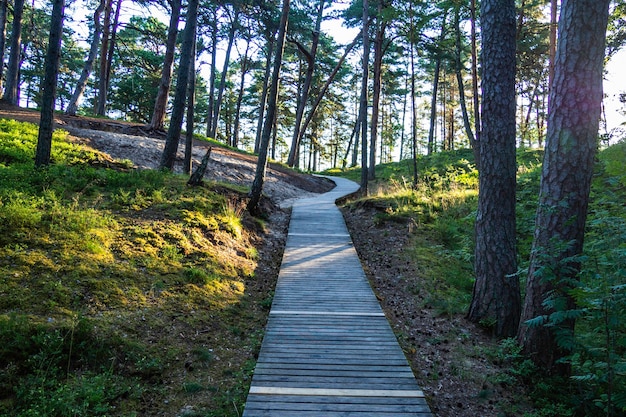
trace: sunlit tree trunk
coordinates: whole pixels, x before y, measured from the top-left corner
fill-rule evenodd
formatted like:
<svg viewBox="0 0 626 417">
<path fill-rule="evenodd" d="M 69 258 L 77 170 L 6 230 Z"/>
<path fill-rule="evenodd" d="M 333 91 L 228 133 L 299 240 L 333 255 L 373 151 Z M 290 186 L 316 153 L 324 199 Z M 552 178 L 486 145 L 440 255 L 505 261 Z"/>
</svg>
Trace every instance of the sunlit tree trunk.
<svg viewBox="0 0 626 417">
<path fill-rule="evenodd" d="M 43 90 L 40 123 L 36 153 L 35 158 L 35 166 L 40 167 L 50 163 L 51 149 L 54 118 L 54 108 L 59 64 L 61 52 L 61 44 L 65 3 L 64 0 L 54 0 L 51 18 L 50 35 L 49 33 L 48 46 L 45 61 L 45 73 L 43 85 Z"/>
<path fill-rule="evenodd" d="M 494 333 L 499 336 L 511 336 L 516 333 L 520 314 L 520 295 L 516 256 L 516 219 L 515 215 L 516 197 L 516 103 L 515 91 L 516 51 L 515 0 L 481 0 L 482 41 L 482 130 L 480 142 L 479 200 L 475 226 L 476 239 L 475 256 L 475 272 L 476 278 L 468 318 L 474 322 L 492 322 Z"/>
<path fill-rule="evenodd" d="M 545 323 L 554 309 L 544 303 L 547 297 L 562 299 L 566 309 L 574 306 L 568 291 L 575 287 L 580 267 L 578 256 L 582 253 L 590 189 L 598 140 L 598 132 L 603 91 L 602 84 L 607 22 L 610 0 L 564 0 L 561 5 L 553 87 L 550 92 L 548 126 L 534 237 L 526 287 L 526 296 L 522 312 L 522 324 L 519 329 L 518 338 L 525 352 L 543 369 L 565 375 L 569 373 L 569 367 L 557 362 L 567 353 L 557 342 L 554 330 L 542 324 L 529 326 L 527 321 L 538 318 Z M 574 320 L 567 320 L 559 325 L 561 331 L 572 333 L 574 329 Z"/>
</svg>

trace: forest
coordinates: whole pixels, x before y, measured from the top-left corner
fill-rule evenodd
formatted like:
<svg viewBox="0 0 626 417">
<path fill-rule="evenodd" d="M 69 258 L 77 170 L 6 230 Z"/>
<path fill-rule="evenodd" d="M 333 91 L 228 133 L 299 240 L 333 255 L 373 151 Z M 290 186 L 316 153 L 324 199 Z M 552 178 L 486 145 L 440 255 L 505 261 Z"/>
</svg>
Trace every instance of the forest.
<svg viewBox="0 0 626 417">
<path fill-rule="evenodd" d="M 399 222 L 439 237 L 425 253 L 463 261 L 464 317 L 500 341 L 508 376 L 530 387 L 540 369 L 542 387 L 526 394 L 535 401 L 535 411 L 512 408 L 500 415 L 617 416 L 626 412 L 626 296 L 624 232 L 624 128 L 608 129 L 602 108 L 604 67 L 626 43 L 626 1 L 584 0 L 298 1 L 125 1 L 120 0 L 31 2 L 0 0 L 0 51 L 2 104 L 38 110 L 41 116 L 36 134 L 25 125 L 5 124 L 0 164 L 3 170 L 0 203 L 5 238 L 4 293 L 16 298 L 1 303 L 2 336 L 12 339 L 0 374 L 17 386 L 0 385 L 2 404 L 19 415 L 65 415 L 53 401 L 20 408 L 76 368 L 73 383 L 82 384 L 84 396 L 97 395 L 105 416 L 116 401 L 136 405 L 142 397 L 142 384 L 157 378 L 161 364 L 179 358 L 142 355 L 142 345 L 123 339 L 123 314 L 106 316 L 117 330 L 94 331 L 97 314 L 132 307 L 135 320 L 141 308 L 165 313 L 196 310 L 205 303 L 217 306 L 226 323 L 247 308 L 239 302 L 260 258 L 250 246 L 266 232 L 262 193 L 269 161 L 301 171 L 346 175 L 360 183 L 360 197 L 345 210 L 374 209 L 374 223 Z M 132 171 L 123 160 L 113 171 L 98 169 L 102 156 L 74 148 L 61 131 L 53 129 L 55 114 L 123 121 L 165 141 L 155 172 Z M 191 146 L 195 139 L 257 155 L 256 172 L 248 190 L 200 187 L 211 158 L 211 146 L 200 164 L 191 164 Z M 41 319 L 50 308 L 49 323 L 30 323 L 22 308 L 42 294 L 26 292 L 17 297 L 21 277 L 45 277 L 50 303 L 34 309 Z M 228 235 L 241 258 L 232 265 L 223 259 L 207 259 L 200 248 L 214 245 L 210 234 Z M 62 280 L 49 279 L 57 258 L 76 263 L 81 251 L 70 250 L 85 232 L 90 238 L 80 243 L 94 265 L 68 269 Z M 244 342 L 251 358 L 260 335 L 237 320 L 227 328 Z M 97 369 L 91 350 L 115 357 L 108 372 Z M 143 230 L 132 214 L 136 211 L 164 222 Z M 207 349 L 188 353 L 208 368 L 215 358 Z M 234 404 L 237 416 L 242 394 L 229 391 L 218 401 Z M 202 384 L 183 382 L 185 394 L 212 391 Z M 446 297 L 457 290 L 432 284 L 430 296 Z M 120 378 L 120 391 L 109 398 L 103 392 Z M 65 252 L 46 246 L 57 237 L 65 243 Z M 160 270 L 161 278 L 151 283 L 145 268 Z M 161 315 L 151 319 L 151 330 L 167 321 Z M 77 307 L 80 297 L 89 297 L 88 310 Z M 44 371 L 42 364 L 53 358 L 55 371 Z M 72 388 L 54 391 L 66 401 Z M 566 387 L 560 397 L 550 391 L 561 384 Z M 115 341 L 95 349 L 105 335 Z M 99 283 L 96 276 L 104 272 L 111 282 Z M 186 312 L 183 328 L 195 325 Z M 457 209 L 459 217 L 441 221 Z M 247 300 L 258 307 L 268 300 Z M 103 207 L 109 216 L 93 214 Z M 185 158 L 176 156 L 181 143 Z"/>
</svg>

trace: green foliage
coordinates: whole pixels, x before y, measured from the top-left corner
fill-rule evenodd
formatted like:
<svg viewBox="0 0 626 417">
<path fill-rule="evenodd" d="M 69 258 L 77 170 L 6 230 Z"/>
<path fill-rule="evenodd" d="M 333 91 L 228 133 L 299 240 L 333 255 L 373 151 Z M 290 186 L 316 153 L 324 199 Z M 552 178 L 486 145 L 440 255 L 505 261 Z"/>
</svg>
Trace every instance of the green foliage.
<svg viewBox="0 0 626 417">
<path fill-rule="evenodd" d="M 578 384 L 579 391 L 575 398 L 561 397 L 560 402 L 566 404 L 568 409 L 587 416 L 617 416 L 626 412 L 626 293 L 626 218 L 623 208 L 625 170 L 623 164 L 626 144 L 622 142 L 608 148 L 600 153 L 593 186 L 584 253 L 555 263 L 548 253 L 562 253 L 569 243 L 555 240 L 546 251 L 544 266 L 539 272 L 543 279 L 554 281 L 558 289 L 547 295 L 543 304 L 551 311 L 550 315 L 535 318 L 528 323 L 537 326 L 547 326 L 553 331 L 557 344 L 570 354 L 562 361 L 572 366 L 573 384 Z M 577 323 L 573 332 L 570 326 L 571 322 Z M 570 268 L 580 265 L 580 272 Z M 576 279 L 571 279 L 572 273 L 576 273 Z M 562 413 L 557 415 L 575 415 Z"/>
<path fill-rule="evenodd" d="M 186 187 L 186 178 L 159 171 L 100 168 L 101 154 L 68 143 L 65 132 L 56 131 L 52 150 L 54 163 L 45 169 L 34 169 L 33 159 L 37 130 L 34 125 L 0 120 L 0 341 L 0 415 L 31 416 L 91 416 L 140 415 L 143 404 L 163 395 L 163 373 L 185 354 L 181 352 L 191 340 L 181 339 L 181 333 L 195 333 L 200 326 L 215 326 L 212 336 L 218 340 L 230 332 L 226 322 L 242 330 L 237 343 L 250 343 L 249 328 L 258 325 L 243 314 L 230 315 L 227 308 L 244 300 L 245 280 L 252 279 L 256 264 L 255 249 L 249 244 L 238 201 L 240 190 L 224 186 Z M 198 350 L 196 360 L 208 365 L 213 355 Z M 228 376 L 230 388 L 244 374 Z M 230 358 L 225 363 L 245 362 L 244 358 Z M 159 337 L 147 336 L 153 329 L 159 329 Z M 239 404 L 246 397 L 237 389 Z M 224 253 L 223 247 L 233 248 L 233 253 Z"/>
</svg>

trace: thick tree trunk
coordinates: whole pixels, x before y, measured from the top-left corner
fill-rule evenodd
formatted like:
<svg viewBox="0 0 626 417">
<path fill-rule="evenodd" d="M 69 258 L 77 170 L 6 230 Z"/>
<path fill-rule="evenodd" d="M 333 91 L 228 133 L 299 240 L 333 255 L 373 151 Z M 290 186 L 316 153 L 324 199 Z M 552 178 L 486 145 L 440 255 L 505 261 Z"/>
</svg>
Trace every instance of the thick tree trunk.
<svg viewBox="0 0 626 417">
<path fill-rule="evenodd" d="M 149 128 L 155 130 L 163 130 L 167 111 L 168 98 L 171 86 L 177 35 L 181 9 L 181 0 L 171 0 L 171 10 L 165 54 L 161 78 L 153 112 Z"/>
<path fill-rule="evenodd" d="M 73 94 L 64 113 L 71 115 L 76 115 L 79 103 L 83 96 L 90 75 L 98 52 L 98 48 L 100 44 L 100 37 L 102 33 L 102 24 L 100 20 L 103 11 L 105 7 L 105 0 L 101 0 L 100 4 L 94 13 L 94 31 L 89 53 Z"/>
<path fill-rule="evenodd" d="M 198 0 L 189 0 L 185 27 L 179 67 L 172 115 L 164 149 L 160 163 L 160 168 L 172 170 L 177 152 L 185 109 L 185 105 L 189 78 L 189 68 L 195 57 L 193 45 L 195 36 L 197 21 Z"/>
<path fill-rule="evenodd" d="M 316 18 L 315 28 L 312 35 L 311 47 L 310 51 L 303 51 L 307 59 L 307 69 L 301 95 L 300 95 L 296 111 L 296 116 L 294 129 L 290 151 L 287 162 L 290 167 L 294 166 L 298 152 L 302 135 L 301 128 L 302 121 L 312 82 L 318 45 L 324 8 L 326 0 L 319 0 L 319 6 Z"/>
<path fill-rule="evenodd" d="M 45 63 L 45 74 L 43 88 L 42 104 L 37 146 L 35 158 L 35 166 L 40 167 L 50 163 L 51 149 L 54 118 L 54 106 L 59 64 L 61 52 L 61 44 L 65 3 L 64 0 L 54 0 L 51 18 L 51 24 Z"/>
<path fill-rule="evenodd" d="M 542 369 L 562 374 L 569 373 L 568 367 L 556 363 L 565 353 L 556 341 L 554 332 L 548 326 L 538 325 L 529 326 L 526 321 L 537 318 L 546 319 L 554 310 L 543 304 L 547 296 L 562 297 L 571 308 L 572 302 L 568 294 L 573 282 L 577 280 L 580 266 L 575 258 L 582 253 L 589 196 L 598 139 L 598 133 L 602 96 L 602 78 L 609 5 L 610 0 L 564 0 L 561 9 L 553 88 L 550 92 L 550 105 L 547 134 L 534 238 L 526 288 L 526 297 L 522 313 L 522 324 L 519 329 L 518 338 L 524 349 Z M 562 331 L 573 332 L 574 321 L 567 321 L 559 325 Z"/>
<path fill-rule="evenodd" d="M 261 198 L 267 163 L 267 158 L 269 143 L 271 136 L 272 127 L 277 109 L 278 87 L 288 21 L 290 0 L 283 0 L 280 24 L 277 39 L 276 53 L 274 59 L 272 78 L 268 100 L 268 107 L 259 148 L 258 160 L 254 179 L 250 193 L 250 199 L 247 205 L 248 211 L 255 215 L 259 213 L 259 209 L 258 205 Z"/>
<path fill-rule="evenodd" d="M 516 193 L 516 137 L 515 133 L 516 111 L 515 88 L 516 51 L 515 0 L 483 0 L 481 4 L 483 88 L 482 131 L 480 143 L 481 167 L 479 174 L 480 189 L 476 225 L 475 271 L 476 279 L 468 317 L 473 322 L 487 321 L 494 323 L 494 333 L 499 336 L 510 336 L 516 334 L 520 313 L 520 296 L 516 257 L 516 219 L 515 215 Z"/>
<path fill-rule="evenodd" d="M 24 0 L 14 0 L 14 8 L 12 28 L 11 39 L 11 46 L 7 68 L 6 79 L 6 87 L 3 98 L 6 102 L 14 105 L 18 105 L 19 73 L 20 71 L 21 53 L 22 18 L 23 14 Z"/>
</svg>

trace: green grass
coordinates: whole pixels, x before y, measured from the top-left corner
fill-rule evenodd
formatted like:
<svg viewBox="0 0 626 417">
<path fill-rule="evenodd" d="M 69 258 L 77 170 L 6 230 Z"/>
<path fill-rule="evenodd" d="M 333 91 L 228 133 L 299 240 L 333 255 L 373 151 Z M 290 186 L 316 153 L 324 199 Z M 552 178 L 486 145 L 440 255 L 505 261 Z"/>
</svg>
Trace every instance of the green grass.
<svg viewBox="0 0 626 417">
<path fill-rule="evenodd" d="M 623 206 L 626 198 L 626 140 L 599 152 L 592 186 L 584 254 L 580 259 L 582 263 L 581 284 L 572 294 L 584 312 L 577 322 L 575 348 L 568 359 L 572 365 L 574 380 L 557 379 L 544 375 L 517 351 L 506 362 L 508 369 L 502 381 L 520 381 L 530 387 L 530 395 L 538 411 L 531 416 L 618 415 L 626 411 L 626 311 L 626 213 Z M 349 205 L 372 207 L 377 210 L 376 222 L 400 222 L 407 225 L 413 238 L 404 250 L 406 257 L 414 263 L 420 281 L 409 287 L 418 300 L 441 314 L 465 314 L 470 303 L 473 284 L 474 222 L 478 193 L 477 172 L 473 165 L 473 156 L 469 149 L 420 157 L 418 161 L 418 185 L 412 186 L 412 163 L 408 161 L 377 166 L 377 179 L 369 183 L 370 196 L 354 201 Z M 528 266 L 533 235 L 543 152 L 536 150 L 519 150 L 518 154 L 517 205 L 517 239 L 519 267 L 522 272 Z M 350 169 L 346 171 L 334 170 L 328 174 L 344 176 L 359 182 L 360 169 Z M 526 277 L 521 273 L 523 289 Z"/>
<path fill-rule="evenodd" d="M 259 325 L 247 314 L 231 315 L 228 308 L 246 301 L 246 281 L 254 279 L 257 254 L 247 236 L 257 232 L 243 225 L 242 190 L 214 184 L 193 188 L 186 186 L 186 178 L 154 170 L 111 169 L 102 168 L 103 154 L 69 143 L 66 132 L 56 130 L 53 140 L 52 164 L 44 169 L 35 169 L 33 161 L 37 132 L 35 125 L 0 119 L 0 341 L 0 415 L 25 416 L 84 416 L 149 414 L 148 404 L 168 398 L 170 412 L 177 412 L 182 405 L 171 390 L 199 396 L 206 392 L 187 380 L 172 388 L 164 378 L 199 345 L 187 337 L 201 327 L 214 326 L 216 330 L 206 335 L 217 343 L 216 350 L 228 361 L 245 363 L 247 357 L 229 358 L 229 339 L 219 342 L 229 331 L 225 323 L 241 328 L 244 335 L 236 341 L 248 347 L 250 357 L 258 346 L 258 339 L 250 334 Z M 214 397 L 207 392 L 200 403 L 232 416 L 232 398 Z M 221 375 L 216 379 L 229 381 L 222 389 L 240 386 L 239 375 Z M 216 364 L 204 371 L 216 376 L 224 365 Z M 195 350 L 204 364 L 209 364 L 205 350 Z"/>
</svg>

